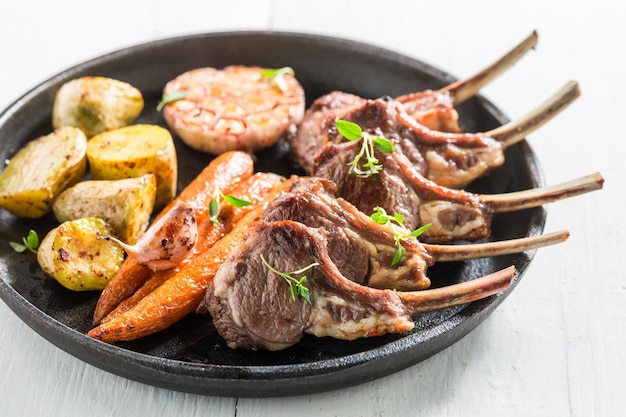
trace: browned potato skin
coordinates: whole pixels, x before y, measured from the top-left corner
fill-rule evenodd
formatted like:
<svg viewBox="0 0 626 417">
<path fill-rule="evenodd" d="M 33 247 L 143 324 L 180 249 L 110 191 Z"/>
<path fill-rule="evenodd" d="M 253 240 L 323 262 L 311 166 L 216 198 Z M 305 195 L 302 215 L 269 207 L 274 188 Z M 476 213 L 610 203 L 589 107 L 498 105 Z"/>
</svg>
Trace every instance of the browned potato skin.
<svg viewBox="0 0 626 417">
<path fill-rule="evenodd" d="M 140 91 L 128 83 L 106 77 L 96 76 L 87 76 L 67 81 L 56 93 L 52 116 L 52 123 L 55 128 L 63 126 L 72 126 L 80 128 L 89 139 L 101 132 L 118 128 L 128 125 L 140 115 L 143 109 L 144 101 Z"/>
<path fill-rule="evenodd" d="M 137 177 L 147 174 L 155 174 L 157 183 L 157 192 L 155 202 L 155 209 L 161 209 L 172 200 L 176 194 L 178 168 L 175 146 L 171 135 L 168 130 L 157 125 L 137 124 L 101 133 L 90 139 L 87 145 L 87 158 L 89 162 L 92 178 L 98 180 L 116 180 Z"/>
<path fill-rule="evenodd" d="M 124 253 L 120 245 L 107 238 L 113 232 L 103 219 L 96 218 L 83 218 L 63 223 L 49 232 L 42 241 L 37 252 L 37 260 L 42 269 L 69 290 L 80 291 L 102 290 L 119 268 L 124 258 Z"/>
<path fill-rule="evenodd" d="M 110 181 L 100 180 L 83 181 L 63 191 L 55 200 L 53 204 L 53 211 L 58 221 L 63 222 L 88 217 L 96 217 L 105 220 L 112 228 L 119 239 L 128 244 L 135 244 L 148 228 L 155 201 L 156 191 L 156 178 L 154 174 L 147 174 L 141 177 Z"/>
<path fill-rule="evenodd" d="M 47 135 L 31 141 L 14 156 L 0 177 L 0 206 L 17 216 L 27 218 L 36 218 L 41 217 L 51 211 L 54 198 L 67 187 L 79 181 L 85 174 L 87 163 L 86 155 L 87 139 L 82 131 L 73 127 L 62 127 Z"/>
</svg>

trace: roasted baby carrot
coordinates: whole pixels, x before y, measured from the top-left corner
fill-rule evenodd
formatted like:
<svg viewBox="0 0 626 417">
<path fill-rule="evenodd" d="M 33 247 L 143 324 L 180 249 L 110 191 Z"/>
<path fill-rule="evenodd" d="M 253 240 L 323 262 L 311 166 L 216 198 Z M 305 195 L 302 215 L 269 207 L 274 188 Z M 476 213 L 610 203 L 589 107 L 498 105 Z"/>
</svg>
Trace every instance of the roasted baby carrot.
<svg viewBox="0 0 626 417">
<path fill-rule="evenodd" d="M 110 321 L 121 314 L 131 309 L 145 297 L 156 289 L 179 271 L 181 268 L 173 268 L 165 270 L 157 271 L 153 273 L 150 270 L 150 275 L 145 281 L 143 285 L 137 289 L 134 293 L 123 300 L 104 317 L 101 319 L 100 324 Z M 210 242 L 213 244 L 220 239 L 226 234 L 224 225 L 217 225 L 212 227 L 210 232 L 201 242 Z"/>
<path fill-rule="evenodd" d="M 278 175 L 270 173 L 257 173 L 239 183 L 232 191 L 232 195 L 245 201 L 249 201 L 252 205 L 238 207 L 232 205 L 223 199 L 221 199 L 218 223 L 214 225 L 207 215 L 198 224 L 198 229 L 204 237 L 198 241 L 193 251 L 175 268 L 156 272 L 133 294 L 124 300 L 101 320 L 101 323 L 107 322 L 136 305 L 139 301 L 157 288 L 181 269 L 185 264 L 190 262 L 199 254 L 210 248 L 213 244 L 221 238 L 249 211 L 257 204 L 261 203 L 265 198 L 283 179 Z"/>
<path fill-rule="evenodd" d="M 253 161 L 249 154 L 235 151 L 222 154 L 213 160 L 180 194 L 157 215 L 157 219 L 173 208 L 176 201 L 182 201 L 193 207 L 198 223 L 204 217 L 209 217 L 208 205 L 214 196 L 215 189 L 218 188 L 224 192 L 229 192 L 241 181 L 251 176 L 254 170 Z M 130 296 L 154 274 L 149 268 L 139 264 L 133 257 L 127 257 L 119 270 L 107 285 L 99 297 L 93 316 L 93 321 L 96 325 L 123 300 Z M 204 239 L 201 234 L 198 239 Z"/>
<path fill-rule="evenodd" d="M 102 324 L 89 331 L 87 335 L 93 338 L 111 343 L 119 341 L 132 340 L 149 335 L 164 329 L 194 311 L 203 299 L 205 292 L 219 268 L 229 254 L 243 239 L 248 229 L 261 222 L 262 215 L 267 204 L 277 196 L 287 190 L 290 185 L 290 181 L 285 181 L 274 189 L 261 204 L 256 205 L 236 224 L 232 230 L 210 248 L 196 257 L 190 262 L 183 266 L 181 270 L 151 293 L 139 301 L 137 305 L 108 322 Z"/>
</svg>

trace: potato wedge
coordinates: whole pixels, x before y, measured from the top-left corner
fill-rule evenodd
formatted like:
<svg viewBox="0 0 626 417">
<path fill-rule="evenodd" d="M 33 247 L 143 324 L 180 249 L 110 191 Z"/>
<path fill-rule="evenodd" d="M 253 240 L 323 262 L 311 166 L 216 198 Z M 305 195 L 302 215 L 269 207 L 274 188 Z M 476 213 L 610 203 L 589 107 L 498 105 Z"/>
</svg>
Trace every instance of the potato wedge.
<svg viewBox="0 0 626 417">
<path fill-rule="evenodd" d="M 63 126 L 73 126 L 81 129 L 89 139 L 99 133 L 128 125 L 138 117 L 143 110 L 144 102 L 141 92 L 128 83 L 106 77 L 94 76 L 87 76 L 72 80 L 62 85 L 56 94 L 52 114 L 52 123 L 55 128 Z"/>
<path fill-rule="evenodd" d="M 124 258 L 124 251 L 118 244 L 107 238 L 112 233 L 112 229 L 108 226 L 104 220 L 97 218 L 83 218 L 63 223 L 49 232 L 42 241 L 37 252 L 37 260 L 42 269 L 66 288 L 76 291 L 102 290 L 118 270 Z"/>
<path fill-rule="evenodd" d="M 156 175 L 157 189 L 155 204 L 156 209 L 163 207 L 173 199 L 176 193 L 177 175 L 177 158 L 173 140 L 168 130 L 156 125 L 139 124 L 125 127 L 102 133 L 90 139 L 87 145 L 87 155 L 93 179 L 102 180 L 114 180 L 137 177 L 150 173 Z"/>
<path fill-rule="evenodd" d="M 52 207 L 56 218 L 60 223 L 87 217 L 96 217 L 105 220 L 111 227 L 119 239 L 128 244 L 134 245 L 145 232 L 149 224 L 154 205 L 156 193 L 156 178 L 154 174 L 147 174 L 140 177 L 118 180 L 94 180 L 80 182 L 62 192 L 55 200 Z"/>
<path fill-rule="evenodd" d="M 50 212 L 53 200 L 59 193 L 82 178 L 86 170 L 86 156 L 87 140 L 82 130 L 72 127 L 64 127 L 30 142 L 13 157 L 4 171 L 0 176 L 0 206 L 19 217 L 38 218 Z"/>
</svg>

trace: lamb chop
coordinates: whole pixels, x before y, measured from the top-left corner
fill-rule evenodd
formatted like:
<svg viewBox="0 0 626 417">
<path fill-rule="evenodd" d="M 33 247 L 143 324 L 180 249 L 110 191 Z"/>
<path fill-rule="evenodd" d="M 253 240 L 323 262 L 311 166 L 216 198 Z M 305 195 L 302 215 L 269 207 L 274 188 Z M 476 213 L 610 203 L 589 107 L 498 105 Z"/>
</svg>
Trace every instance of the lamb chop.
<svg viewBox="0 0 626 417">
<path fill-rule="evenodd" d="M 379 223 L 345 200 L 335 196 L 336 186 L 330 182 L 316 177 L 300 177 L 293 180 L 290 190 L 272 201 L 265 210 L 262 219 L 266 222 L 291 220 L 323 231 L 330 257 L 345 278 L 360 284 L 382 289 L 411 290 L 423 290 L 430 287 L 431 282 L 427 275 L 427 269 L 436 262 L 456 261 L 511 254 L 559 243 L 567 239 L 569 233 L 565 231 L 526 238 L 480 244 L 454 245 L 436 245 L 422 244 L 415 238 L 400 239 L 400 235 L 408 235 L 408 231 L 403 224 L 389 222 Z"/>
<path fill-rule="evenodd" d="M 432 130 L 416 122 L 406 111 L 401 103 L 388 97 L 372 100 L 367 100 L 354 95 L 341 92 L 332 92 L 315 100 L 308 110 L 295 136 L 290 142 L 292 156 L 307 172 L 311 172 L 314 160 L 326 143 L 340 143 L 345 140 L 335 127 L 336 121 L 340 119 L 349 121 L 361 126 L 366 131 L 376 131 L 401 146 L 404 152 L 420 174 L 441 185 L 453 188 L 461 188 L 504 163 L 504 150 L 525 138 L 526 135 L 540 127 L 566 107 L 580 95 L 577 82 L 570 82 L 535 110 L 519 120 L 504 125 L 485 133 L 449 133 Z"/>
<path fill-rule="evenodd" d="M 222 263 L 197 312 L 211 314 L 215 327 L 231 348 L 280 350 L 297 343 L 305 332 L 320 337 L 327 336 L 347 340 L 409 331 L 414 328 L 413 315 L 463 304 L 490 296 L 506 289 L 516 273 L 513 266 L 480 278 L 438 289 L 410 292 L 376 289 L 356 283 L 344 277 L 329 255 L 327 242 L 323 232 L 294 221 L 264 222 L 252 229 L 226 262 Z M 305 281 L 299 273 L 288 274 L 279 271 L 294 271 L 309 266 Z M 298 292 L 294 293 L 292 288 L 298 285 Z"/>
<path fill-rule="evenodd" d="M 356 141 L 325 145 L 315 161 L 313 175 L 333 182 L 337 188 L 337 196 L 345 199 L 367 214 L 372 213 L 376 207 L 381 207 L 390 213 L 397 212 L 403 216 L 405 226 L 412 230 L 429 223 L 433 225 L 419 238 L 425 242 L 432 243 L 445 243 L 457 240 L 474 241 L 488 237 L 492 231 L 490 227 L 494 213 L 515 211 L 538 206 L 565 198 L 600 189 L 603 184 L 603 177 L 597 173 L 550 187 L 500 194 L 476 194 L 461 190 L 445 188 L 422 176 L 404 153 L 402 147 L 396 146 L 394 152 L 386 154 L 375 149 L 375 156 L 383 167 L 379 173 L 366 178 L 362 178 L 350 173 L 348 166 L 361 149 L 362 140 Z"/>
<path fill-rule="evenodd" d="M 342 262 L 342 267 L 351 279 L 384 288 L 427 288 L 431 283 L 424 273 L 429 265 L 436 260 L 446 261 L 459 260 L 513 253 L 557 243 L 567 238 L 567 232 L 528 238 L 524 240 L 484 244 L 475 248 L 471 245 L 454 247 L 430 245 L 426 250 L 416 239 L 403 240 L 397 244 L 405 249 L 406 253 L 394 268 L 391 263 L 393 252 L 398 250 L 395 240 L 395 229 L 375 222 L 345 201 L 331 196 L 332 184 L 320 179 L 294 177 L 277 184 L 259 195 L 251 190 L 251 200 L 257 200 L 250 206 L 237 208 L 232 215 L 238 217 L 231 230 L 222 237 L 207 244 L 202 239 L 198 243 L 198 250 L 177 267 L 164 274 L 155 276 L 101 320 L 99 325 L 88 332 L 88 336 L 110 343 L 136 339 L 163 330 L 197 308 L 220 267 L 242 245 L 246 245 L 248 232 L 260 224 L 271 223 L 268 218 L 288 217 L 295 212 L 303 222 L 314 221 L 329 238 L 327 243 L 335 258 L 340 260 L 340 254 L 355 260 L 353 270 L 346 267 L 350 262 Z M 311 203 L 293 204 L 291 200 L 279 197 L 286 192 L 311 199 Z M 363 247 L 370 251 L 369 255 L 363 256 Z M 245 186 L 246 180 L 239 185 Z M 357 262 L 357 256 L 362 258 Z"/>
<path fill-rule="evenodd" d="M 463 131 L 459 124 L 459 116 L 455 107 L 478 93 L 480 89 L 490 82 L 515 63 L 530 50 L 534 48 L 538 39 L 538 35 L 535 30 L 529 36 L 500 58 L 490 65 L 470 77 L 455 82 L 438 90 L 427 90 L 403 95 L 396 98 L 398 102 L 402 103 L 407 113 L 419 123 L 432 130 L 454 133 L 459 133 Z"/>
</svg>

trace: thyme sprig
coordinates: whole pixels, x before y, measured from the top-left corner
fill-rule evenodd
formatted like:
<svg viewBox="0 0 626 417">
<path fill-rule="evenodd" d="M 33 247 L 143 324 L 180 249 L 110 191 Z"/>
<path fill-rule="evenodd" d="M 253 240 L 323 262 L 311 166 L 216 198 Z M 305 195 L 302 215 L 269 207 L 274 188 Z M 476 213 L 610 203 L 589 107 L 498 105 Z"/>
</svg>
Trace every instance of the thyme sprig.
<svg viewBox="0 0 626 417">
<path fill-rule="evenodd" d="M 378 206 L 374 208 L 374 213 L 370 216 L 375 222 L 381 225 L 386 225 L 390 223 L 394 224 L 398 230 L 394 235 L 394 239 L 397 249 L 391 264 L 392 268 L 398 265 L 402 259 L 406 251 L 404 247 L 401 243 L 403 241 L 412 238 L 417 238 L 431 227 L 431 222 L 411 232 L 404 224 L 404 217 L 400 213 L 394 212 L 393 216 L 388 215 L 384 208 Z"/>
<path fill-rule="evenodd" d="M 13 242 L 8 243 L 15 252 L 21 253 L 27 250 L 32 251 L 30 252 L 36 253 L 40 242 L 38 235 L 34 230 L 30 230 L 26 237 L 23 237 L 22 240 L 23 243 Z"/>
<path fill-rule="evenodd" d="M 362 139 L 362 146 L 359 152 L 352 161 L 348 164 L 350 168 L 350 172 L 361 178 L 367 178 L 380 172 L 383 168 L 379 160 L 374 155 L 374 148 L 384 153 L 391 153 L 395 150 L 393 143 L 387 139 L 382 137 L 377 137 L 363 131 L 357 124 L 341 119 L 335 122 L 336 127 L 340 134 L 350 141 L 354 141 Z M 360 165 L 361 159 L 365 157 L 366 162 Z"/>
<path fill-rule="evenodd" d="M 293 275 L 299 275 L 319 265 L 316 261 L 307 266 L 297 270 L 289 272 L 283 272 L 276 269 L 269 264 L 261 253 L 260 257 L 263 263 L 269 270 L 283 278 L 288 283 L 291 295 L 293 300 L 296 301 L 298 296 L 304 299 L 309 304 L 311 304 L 310 292 L 309 288 L 305 286 L 307 279 L 306 275 L 301 276 L 300 278 L 297 278 Z"/>
<path fill-rule="evenodd" d="M 158 104 L 156 109 L 159 113 L 167 104 L 186 98 L 191 92 L 185 89 L 184 91 L 179 91 L 168 93 L 163 94 L 161 101 Z"/>
<path fill-rule="evenodd" d="M 229 204 L 235 207 L 244 207 L 250 205 L 251 203 L 250 201 L 231 195 L 225 195 L 217 188 L 216 188 L 212 199 L 209 204 L 209 211 L 210 221 L 214 224 L 218 224 L 219 222 L 218 218 L 220 213 L 220 204 L 222 198 Z"/>
<path fill-rule="evenodd" d="M 283 92 L 287 91 L 288 87 L 286 82 L 283 76 L 287 75 L 295 76 L 295 71 L 290 67 L 281 67 L 283 68 L 271 69 L 266 69 L 261 72 L 261 79 L 266 79 L 278 87 Z"/>
</svg>

